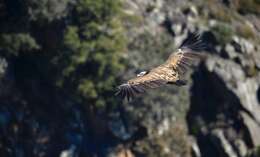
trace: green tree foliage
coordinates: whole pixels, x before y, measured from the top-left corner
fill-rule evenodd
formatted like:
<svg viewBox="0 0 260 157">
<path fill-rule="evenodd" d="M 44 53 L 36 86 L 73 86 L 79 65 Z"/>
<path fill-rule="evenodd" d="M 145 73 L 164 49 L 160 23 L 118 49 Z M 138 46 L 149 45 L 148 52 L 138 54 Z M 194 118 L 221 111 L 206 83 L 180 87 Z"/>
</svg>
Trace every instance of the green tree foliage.
<svg viewBox="0 0 260 157">
<path fill-rule="evenodd" d="M 124 51 L 126 44 L 123 34 L 123 28 L 120 19 L 120 0 L 113 1 L 107 0 L 79 0 L 79 1 L 69 20 L 64 32 L 63 45 L 63 50 L 64 55 L 54 59 L 59 61 L 58 63 L 63 62 L 63 66 L 61 68 L 61 74 L 57 82 L 60 87 L 67 87 L 68 84 L 73 86 L 69 87 L 80 97 L 80 100 L 85 100 L 93 102 L 98 106 L 104 106 L 108 103 L 112 103 L 116 76 L 117 72 L 121 70 L 123 66 L 120 60 L 121 53 Z"/>
<path fill-rule="evenodd" d="M 35 39 L 31 37 L 32 36 L 26 33 L 11 33 L 7 34 L 5 33 L 0 35 L 0 47 L 5 51 L 10 54 L 13 55 L 18 55 L 18 52 L 21 51 L 30 51 L 39 49 L 39 45 L 36 43 Z"/>
<path fill-rule="evenodd" d="M 67 15 L 69 11 L 68 8 L 69 4 L 74 4 L 75 1 L 71 0 L 27 0 L 27 6 L 26 8 L 28 12 L 29 16 L 30 19 L 39 21 L 40 20 L 48 21 L 52 21 L 56 19 L 59 19 L 66 16 Z"/>
<path fill-rule="evenodd" d="M 18 66 L 20 77 L 25 77 L 24 72 L 30 70 L 30 76 L 34 75 L 33 79 L 45 79 L 50 83 L 68 93 L 79 102 L 101 107 L 110 106 L 114 101 L 113 97 L 116 78 L 117 73 L 124 67 L 121 61 L 121 54 L 125 51 L 126 41 L 122 31 L 124 31 L 122 21 L 121 0 L 42 0 L 38 1 L 32 0 L 27 0 L 23 3 L 17 0 L 2 3 L 3 13 L 0 19 L 1 23 L 7 22 L 1 26 L 0 39 L 0 48 L 2 55 L 16 58 L 20 61 Z M 29 65 L 25 69 L 21 69 L 24 64 Z M 14 14 L 12 11 L 13 8 L 17 10 Z M 30 78 L 23 78 L 29 82 Z"/>
<path fill-rule="evenodd" d="M 247 14 L 249 13 L 259 15 L 260 13 L 260 1 L 258 0 L 238 0 L 237 4 L 237 8 L 239 12 L 243 14 Z"/>
<path fill-rule="evenodd" d="M 229 25 L 225 23 L 219 23 L 217 24 L 211 28 L 212 32 L 213 32 L 217 39 L 220 44 L 220 45 L 224 45 L 226 43 L 230 42 L 232 39 L 233 34 L 234 36 L 234 31 L 232 27 Z"/>
</svg>

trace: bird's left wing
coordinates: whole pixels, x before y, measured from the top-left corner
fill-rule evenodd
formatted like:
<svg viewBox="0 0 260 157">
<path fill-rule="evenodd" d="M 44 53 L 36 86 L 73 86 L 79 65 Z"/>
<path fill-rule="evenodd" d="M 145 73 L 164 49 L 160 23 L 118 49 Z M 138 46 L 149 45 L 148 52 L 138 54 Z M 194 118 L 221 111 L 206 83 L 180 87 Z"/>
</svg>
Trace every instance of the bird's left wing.
<svg viewBox="0 0 260 157">
<path fill-rule="evenodd" d="M 117 87 L 117 90 L 116 95 L 118 95 L 124 98 L 125 97 L 127 97 L 128 100 L 132 97 L 139 93 L 143 93 L 148 89 L 156 88 L 161 86 L 167 83 L 167 80 L 165 80 L 163 74 L 161 74 L 156 71 L 153 71 L 153 70 L 147 74 L 143 76 L 137 77 L 130 80 L 128 82 Z"/>
</svg>

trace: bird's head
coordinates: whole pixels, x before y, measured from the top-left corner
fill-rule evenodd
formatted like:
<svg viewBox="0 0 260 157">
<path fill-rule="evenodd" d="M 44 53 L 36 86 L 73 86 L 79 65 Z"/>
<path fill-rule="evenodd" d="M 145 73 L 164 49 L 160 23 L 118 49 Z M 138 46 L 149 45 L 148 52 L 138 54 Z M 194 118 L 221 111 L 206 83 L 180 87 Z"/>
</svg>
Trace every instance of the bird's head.
<svg viewBox="0 0 260 157">
<path fill-rule="evenodd" d="M 140 77 L 145 75 L 149 72 L 145 71 L 143 71 L 139 73 L 138 72 L 137 77 Z"/>
</svg>

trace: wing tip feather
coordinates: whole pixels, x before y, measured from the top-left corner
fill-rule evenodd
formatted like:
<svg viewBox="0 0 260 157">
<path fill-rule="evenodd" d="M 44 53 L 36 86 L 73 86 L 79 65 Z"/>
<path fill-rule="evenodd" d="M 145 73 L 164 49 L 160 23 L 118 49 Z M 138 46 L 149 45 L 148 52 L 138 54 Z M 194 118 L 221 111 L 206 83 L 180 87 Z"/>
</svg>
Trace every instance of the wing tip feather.
<svg viewBox="0 0 260 157">
<path fill-rule="evenodd" d="M 127 83 L 125 83 L 117 87 L 117 90 L 115 94 L 117 96 L 119 96 L 124 99 L 124 98 L 128 98 L 127 99 L 129 102 L 136 94 L 137 93 L 139 92 L 135 90 L 134 90 L 132 86 Z"/>
<path fill-rule="evenodd" d="M 207 46 L 205 43 L 204 41 L 203 43 L 202 36 L 200 33 L 196 32 L 194 33 L 189 33 L 188 36 L 182 43 L 179 47 L 179 49 L 189 49 L 193 51 L 202 51 L 206 50 Z"/>
</svg>

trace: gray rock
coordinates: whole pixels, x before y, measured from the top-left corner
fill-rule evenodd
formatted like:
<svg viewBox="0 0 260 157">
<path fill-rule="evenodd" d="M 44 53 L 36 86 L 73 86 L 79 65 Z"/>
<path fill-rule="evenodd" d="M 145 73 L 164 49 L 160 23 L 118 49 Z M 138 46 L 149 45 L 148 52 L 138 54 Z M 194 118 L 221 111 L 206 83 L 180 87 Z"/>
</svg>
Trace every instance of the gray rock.
<svg viewBox="0 0 260 157">
<path fill-rule="evenodd" d="M 247 40 L 243 38 L 237 37 L 239 36 L 234 36 L 233 39 L 233 41 L 240 45 L 241 47 L 242 52 L 248 54 L 254 53 L 255 52 L 255 48 L 254 44 Z"/>
<path fill-rule="evenodd" d="M 181 34 L 183 30 L 183 25 L 179 23 L 177 24 L 173 24 L 171 28 L 172 28 L 172 29 L 176 35 L 181 35 Z"/>
<path fill-rule="evenodd" d="M 252 119 L 249 115 L 244 112 L 241 112 L 241 116 L 243 117 L 244 123 L 246 127 L 248 130 L 250 137 L 249 137 L 252 141 L 254 146 L 259 146 L 260 144 L 260 135 L 259 137 L 260 129 L 260 125 L 259 127 L 258 123 L 256 123 L 254 119 Z"/>
<path fill-rule="evenodd" d="M 230 157 L 238 157 L 238 156 L 235 151 L 232 147 L 231 143 L 229 143 L 229 142 L 224 135 L 224 134 L 223 130 L 217 129 L 215 130 L 213 130 L 211 134 L 211 139 L 217 149 L 219 149 L 219 153 L 220 151 L 223 156 L 225 156 L 223 155 Z"/>
<path fill-rule="evenodd" d="M 224 60 L 220 58 L 215 58 L 213 57 L 206 63 L 209 68 L 210 71 L 216 73 L 219 77 L 223 79 L 223 80 L 226 84 L 227 88 L 237 96 L 240 101 L 241 105 L 254 116 L 255 120 L 257 120 L 259 124 L 260 122 L 260 114 L 259 116 L 260 110 L 260 106 L 256 96 L 257 91 L 259 83 L 258 79 L 256 78 L 246 78 L 244 72 L 241 67 L 237 64 L 233 62 L 228 60 Z"/>
<path fill-rule="evenodd" d="M 6 71 L 6 69 L 8 66 L 8 64 L 5 58 L 0 58 L 0 78 L 3 76 Z"/>
<path fill-rule="evenodd" d="M 239 155 L 243 157 L 245 157 L 248 153 L 247 149 L 248 151 L 248 149 L 244 141 L 240 139 L 236 139 L 234 143 L 234 148 L 235 146 L 237 150 Z"/>
<path fill-rule="evenodd" d="M 234 58 L 238 56 L 239 55 L 235 52 L 235 48 L 230 44 L 226 44 L 228 45 L 225 45 L 225 50 L 227 53 L 229 58 L 233 59 Z"/>
<path fill-rule="evenodd" d="M 197 142 L 196 141 L 193 137 L 189 137 L 191 138 L 189 139 L 191 144 L 191 148 L 193 157 L 201 157 L 201 154 L 200 149 Z"/>
<path fill-rule="evenodd" d="M 260 50 L 260 46 L 257 46 L 256 49 L 255 53 L 251 54 L 254 56 L 252 57 L 255 64 L 258 69 L 260 69 L 260 52 L 259 54 Z"/>
<path fill-rule="evenodd" d="M 198 71 L 199 74 L 195 74 L 193 80 L 195 83 L 192 88 L 198 88 L 185 95 L 191 97 L 190 101 L 191 105 L 189 115 L 193 120 L 201 117 L 202 125 L 192 126 L 193 121 L 188 123 L 191 132 L 194 131 L 197 138 L 198 143 L 190 140 L 193 152 L 198 156 L 216 156 L 215 151 L 228 157 L 245 157 L 248 153 L 252 146 L 248 143 L 252 142 L 254 146 L 259 145 L 259 135 L 260 109 L 260 105 L 257 98 L 257 93 L 260 83 L 260 78 L 257 69 L 260 69 L 260 50 L 252 40 L 243 38 L 232 34 L 232 42 L 222 45 L 216 45 L 215 41 L 208 41 L 211 45 L 216 55 L 224 55 L 225 59 L 219 56 L 209 56 L 208 59 Z M 152 58 L 163 58 L 158 55 L 163 54 L 162 49 L 165 48 L 154 44 L 162 42 L 164 38 L 160 38 L 159 34 L 167 34 L 173 36 L 173 47 L 177 47 L 187 36 L 187 32 L 201 32 L 206 31 L 211 32 L 212 27 L 216 26 L 221 20 L 216 17 L 204 20 L 205 16 L 212 14 L 208 8 L 200 9 L 196 8 L 206 2 L 198 0 L 193 1 L 179 0 L 127 0 L 133 4 L 133 13 L 142 17 L 143 21 L 142 25 L 132 34 L 138 34 L 136 37 L 146 31 L 151 35 L 148 41 L 155 40 L 157 41 L 146 48 L 142 42 L 143 40 L 137 41 L 139 38 L 133 38 L 132 41 L 136 40 L 140 47 L 130 51 L 127 59 L 134 68 L 125 73 L 133 75 L 133 69 L 152 66 L 162 62 Z M 131 112 L 136 112 L 133 117 L 141 117 L 143 123 L 148 130 L 149 135 L 153 132 L 163 136 L 170 126 L 172 121 L 167 122 L 166 119 L 170 119 L 176 114 L 172 109 L 182 104 L 179 100 L 174 98 L 177 95 L 184 96 L 178 92 L 170 96 L 166 95 L 172 91 L 166 89 L 159 92 L 163 99 L 156 93 L 149 93 L 139 101 L 137 106 L 132 106 Z M 216 4 L 218 10 L 224 7 L 230 6 L 230 12 L 235 5 L 232 1 L 222 1 Z M 201 142 L 209 141 L 210 138 L 214 144 L 215 148 L 204 147 Z M 233 20 L 229 24 L 236 29 L 238 20 Z M 253 68 L 253 75 L 247 75 L 247 67 Z M 169 26 L 166 27 L 161 25 L 165 20 L 169 20 Z M 250 21 L 241 16 L 242 21 Z M 220 30 L 220 34 L 225 32 L 225 30 Z M 249 132 L 247 137 L 244 132 Z M 258 18 L 253 18 L 259 22 Z M 171 48 L 165 51 L 171 51 Z M 253 22 L 254 26 L 257 22 Z M 149 63 L 145 62 L 149 59 Z"/>
<path fill-rule="evenodd" d="M 75 150 L 76 150 L 76 146 L 72 145 L 71 147 L 70 145 L 70 148 L 66 150 L 63 150 L 60 155 L 60 157 L 76 157 Z"/>
</svg>

